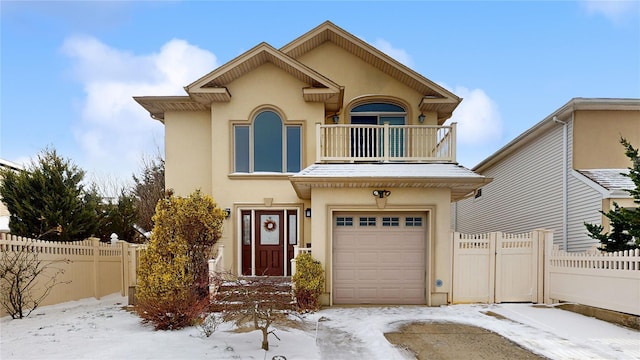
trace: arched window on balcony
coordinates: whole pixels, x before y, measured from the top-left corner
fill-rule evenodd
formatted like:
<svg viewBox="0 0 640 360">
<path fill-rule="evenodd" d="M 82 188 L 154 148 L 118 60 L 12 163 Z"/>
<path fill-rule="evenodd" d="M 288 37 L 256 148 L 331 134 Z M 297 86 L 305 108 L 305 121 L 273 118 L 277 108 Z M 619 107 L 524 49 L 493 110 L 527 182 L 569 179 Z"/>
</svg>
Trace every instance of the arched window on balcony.
<svg viewBox="0 0 640 360">
<path fill-rule="evenodd" d="M 389 134 L 384 134 L 383 129 L 378 127 L 367 127 L 367 125 L 383 125 L 387 123 L 390 125 L 406 125 L 407 112 L 404 108 L 396 104 L 380 102 L 372 102 L 358 105 L 351 109 L 350 114 L 350 122 L 354 125 L 365 125 L 362 127 L 353 127 L 351 137 L 351 157 L 372 158 L 383 156 L 385 135 L 389 142 L 390 156 L 397 157 L 401 157 L 404 152 L 404 133 L 403 129 L 397 128 L 392 128 Z"/>
</svg>

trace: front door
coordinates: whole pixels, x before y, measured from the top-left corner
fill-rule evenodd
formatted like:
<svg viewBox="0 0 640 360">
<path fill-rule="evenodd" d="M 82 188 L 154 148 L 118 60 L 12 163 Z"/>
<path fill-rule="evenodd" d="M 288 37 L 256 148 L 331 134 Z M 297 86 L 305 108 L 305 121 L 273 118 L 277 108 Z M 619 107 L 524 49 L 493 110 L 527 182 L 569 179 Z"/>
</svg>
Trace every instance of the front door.
<svg viewBox="0 0 640 360">
<path fill-rule="evenodd" d="M 284 276 L 284 211 L 259 210 L 255 212 L 256 216 L 255 227 L 256 240 L 255 249 L 255 274 L 259 276 L 269 275 L 270 276 Z"/>
</svg>

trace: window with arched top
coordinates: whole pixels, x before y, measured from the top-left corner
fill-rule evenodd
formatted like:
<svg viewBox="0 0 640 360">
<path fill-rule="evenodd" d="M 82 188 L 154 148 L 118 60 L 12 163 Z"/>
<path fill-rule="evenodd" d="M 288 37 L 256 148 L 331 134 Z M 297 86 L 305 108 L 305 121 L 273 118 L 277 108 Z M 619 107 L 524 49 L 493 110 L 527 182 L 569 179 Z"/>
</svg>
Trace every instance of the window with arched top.
<svg viewBox="0 0 640 360">
<path fill-rule="evenodd" d="M 350 113 L 350 120 L 352 124 L 373 125 L 382 125 L 387 122 L 391 125 L 405 125 L 407 113 L 403 107 L 395 104 L 382 102 L 373 102 L 359 105 L 353 108 Z"/>
<path fill-rule="evenodd" d="M 291 173 L 301 171 L 301 125 L 286 125 L 276 111 L 266 110 L 257 114 L 250 125 L 234 125 L 234 172 L 244 173 L 263 172 L 272 172 Z"/>
<path fill-rule="evenodd" d="M 404 152 L 404 133 L 402 129 L 398 127 L 390 128 L 390 134 L 384 134 L 383 130 L 377 127 L 364 126 L 351 128 L 351 157 L 374 158 L 383 156 L 384 146 L 384 138 L 388 138 L 390 155 L 394 157 L 401 157 Z M 397 104 L 382 102 L 372 102 L 359 105 L 352 108 L 349 115 L 351 124 L 358 125 L 383 125 L 387 123 L 394 126 L 406 124 L 407 113 L 405 109 Z"/>
</svg>

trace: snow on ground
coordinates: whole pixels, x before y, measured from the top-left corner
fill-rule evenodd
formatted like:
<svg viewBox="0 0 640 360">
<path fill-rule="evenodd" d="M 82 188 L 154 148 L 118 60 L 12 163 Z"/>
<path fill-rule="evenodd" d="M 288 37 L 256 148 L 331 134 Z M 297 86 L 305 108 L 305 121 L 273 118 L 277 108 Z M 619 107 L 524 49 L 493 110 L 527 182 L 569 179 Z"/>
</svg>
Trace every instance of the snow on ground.
<svg viewBox="0 0 640 360">
<path fill-rule="evenodd" d="M 529 304 L 464 305 L 436 307 L 411 306 L 395 307 L 335 307 L 305 316 L 295 328 L 278 328 L 275 333 L 281 340 L 270 336 L 270 351 L 266 352 L 260 349 L 261 333 L 257 331 L 239 332 L 230 324 L 223 324 L 209 338 L 196 328 L 189 328 L 177 331 L 154 331 L 151 326 L 141 324 L 137 316 L 123 307 L 127 299 L 114 294 L 99 300 L 89 299 L 39 308 L 28 319 L 14 320 L 7 317 L 1 319 L 0 359 L 272 359 L 279 355 L 289 359 L 410 359 L 412 355 L 391 345 L 384 337 L 383 333 L 396 330 L 404 324 L 416 321 L 455 322 L 482 327 L 500 334 L 528 349 L 551 359 L 640 359 L 640 332 L 555 308 L 533 306 Z M 506 317 L 510 320 L 485 315 L 489 311 Z"/>
</svg>

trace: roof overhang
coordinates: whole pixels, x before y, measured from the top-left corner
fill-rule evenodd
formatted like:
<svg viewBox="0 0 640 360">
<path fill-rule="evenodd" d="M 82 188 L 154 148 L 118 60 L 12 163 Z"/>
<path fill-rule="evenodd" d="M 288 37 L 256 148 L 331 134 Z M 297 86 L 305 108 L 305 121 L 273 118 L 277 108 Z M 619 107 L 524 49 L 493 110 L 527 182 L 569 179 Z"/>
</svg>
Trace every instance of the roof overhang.
<svg viewBox="0 0 640 360">
<path fill-rule="evenodd" d="M 134 100 L 149 112 L 152 118 L 164 123 L 164 116 L 166 111 L 206 111 L 210 109 L 208 105 L 198 102 L 187 96 L 144 96 L 142 97 L 134 97 Z"/>
<path fill-rule="evenodd" d="M 463 100 L 438 84 L 428 79 L 381 51 L 329 21 L 326 21 L 283 47 L 279 50 L 292 58 L 296 59 L 327 41 L 331 42 L 395 79 L 423 95 L 427 100 L 420 104 L 421 111 L 436 111 L 440 125 L 450 118 L 453 111 L 458 105 Z"/>
<path fill-rule="evenodd" d="M 492 179 L 475 173 L 457 164 L 438 164 L 416 163 L 406 164 L 382 163 L 380 164 L 314 164 L 289 178 L 299 198 L 307 200 L 311 199 L 311 191 L 315 188 L 445 188 L 451 189 L 451 201 L 457 201 L 471 195 L 478 188 L 492 181 Z"/>
<path fill-rule="evenodd" d="M 214 102 L 227 102 L 231 100 L 231 95 L 227 88 L 230 83 L 263 65 L 269 63 L 279 68 L 307 85 L 301 90 L 304 100 L 310 102 L 322 102 L 341 105 L 343 90 L 341 86 L 291 57 L 263 42 L 255 47 L 185 87 L 185 91 L 195 100 L 207 104 Z"/>
</svg>

